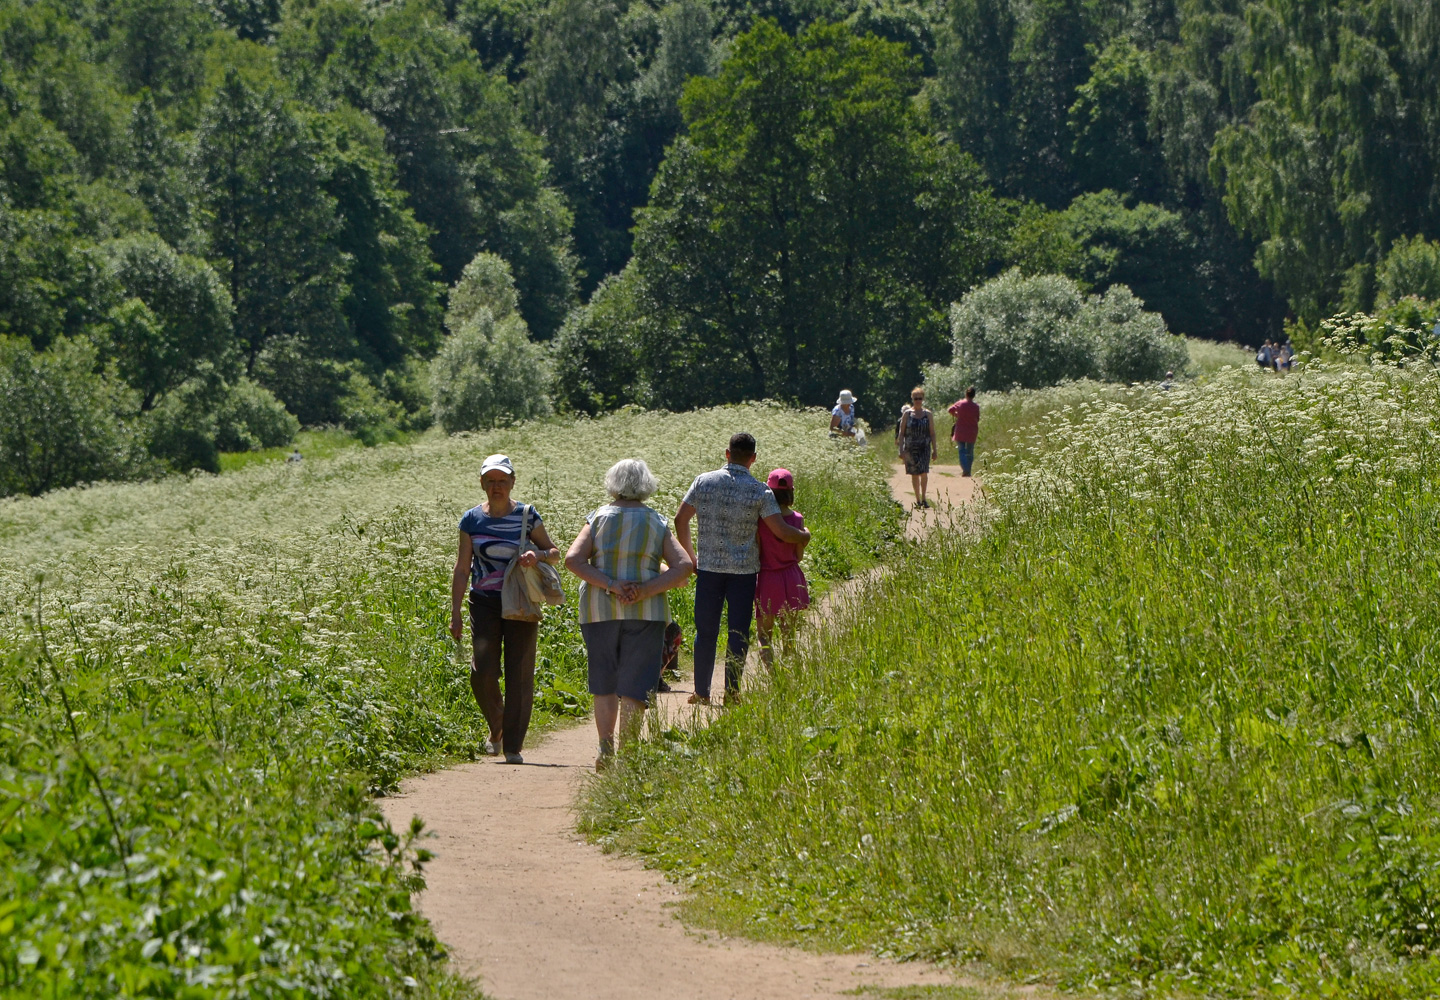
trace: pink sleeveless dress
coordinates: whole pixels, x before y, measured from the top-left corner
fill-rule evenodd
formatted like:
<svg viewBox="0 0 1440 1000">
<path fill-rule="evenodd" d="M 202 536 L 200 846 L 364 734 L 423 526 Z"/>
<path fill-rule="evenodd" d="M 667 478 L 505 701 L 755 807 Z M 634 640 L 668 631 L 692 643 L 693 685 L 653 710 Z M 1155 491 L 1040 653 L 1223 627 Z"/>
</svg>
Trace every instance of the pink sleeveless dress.
<svg viewBox="0 0 1440 1000">
<path fill-rule="evenodd" d="M 757 538 L 760 551 L 761 568 L 758 575 L 755 601 L 756 611 L 766 615 L 777 615 L 786 610 L 806 609 L 810 603 L 806 579 L 799 565 L 799 555 L 794 544 L 781 541 L 762 522 L 757 529 Z M 782 515 L 787 523 L 797 528 L 803 527 L 803 517 L 799 512 L 792 510 Z"/>
</svg>

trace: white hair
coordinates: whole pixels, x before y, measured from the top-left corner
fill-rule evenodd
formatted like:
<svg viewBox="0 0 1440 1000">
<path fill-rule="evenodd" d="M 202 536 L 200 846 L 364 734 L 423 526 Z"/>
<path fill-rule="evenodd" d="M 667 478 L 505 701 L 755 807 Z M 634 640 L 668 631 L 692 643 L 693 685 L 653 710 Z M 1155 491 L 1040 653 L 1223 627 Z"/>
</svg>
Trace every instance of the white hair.
<svg viewBox="0 0 1440 1000">
<path fill-rule="evenodd" d="M 650 497 L 658 488 L 658 481 L 644 461 L 639 459 L 622 459 L 611 467 L 606 473 L 604 483 L 606 491 L 616 500 L 635 500 L 642 501 Z"/>
</svg>

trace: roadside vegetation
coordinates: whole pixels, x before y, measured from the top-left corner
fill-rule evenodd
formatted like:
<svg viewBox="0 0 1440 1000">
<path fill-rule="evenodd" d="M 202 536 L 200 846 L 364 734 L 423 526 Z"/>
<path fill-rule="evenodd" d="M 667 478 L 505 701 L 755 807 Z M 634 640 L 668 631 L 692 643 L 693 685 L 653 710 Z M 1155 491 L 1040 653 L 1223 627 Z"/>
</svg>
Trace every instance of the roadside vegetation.
<svg viewBox="0 0 1440 1000">
<path fill-rule="evenodd" d="M 412 830 L 389 830 L 370 800 L 406 773 L 473 755 L 485 735 L 467 683 L 468 658 L 448 638 L 448 582 L 458 515 L 478 500 L 478 460 L 493 450 L 511 453 L 520 472 L 517 496 L 538 505 L 556 539 L 569 540 L 603 496 L 602 473 L 618 456 L 641 455 L 662 479 L 656 507 L 672 514 L 693 474 L 718 464 L 730 431 L 743 426 L 758 435 L 762 461 L 796 469 L 808 509 L 818 512 L 813 565 L 819 576 L 842 577 L 872 565 L 894 536 L 897 517 L 878 461 L 826 436 L 827 414 L 756 405 L 682 415 L 626 413 L 599 420 L 543 422 L 492 434 L 438 437 L 407 446 L 344 449 L 328 459 L 258 465 L 229 474 L 55 491 L 43 497 L 0 501 L 0 950 L 0 996 L 369 997 L 467 997 L 474 989 L 441 973 L 443 950 L 409 902 L 425 855 Z M 547 617 L 541 640 L 536 723 L 588 712 L 583 655 L 572 603 Z"/>
<path fill-rule="evenodd" d="M 932 535 L 778 670 L 773 684 L 705 729 L 672 728 L 591 787 L 584 828 L 607 846 L 639 853 L 693 889 L 688 915 L 702 923 L 788 942 L 949 959 L 1078 989 L 1161 995 L 1406 997 L 1440 990 L 1440 797 L 1435 528 L 1440 519 L 1440 378 L 1431 366 L 1311 366 L 1284 378 L 1240 368 L 1170 390 L 1112 390 L 1085 400 L 1074 385 L 1055 388 L 1050 413 L 1014 441 L 984 484 L 993 504 L 977 511 L 972 530 Z"/>
</svg>

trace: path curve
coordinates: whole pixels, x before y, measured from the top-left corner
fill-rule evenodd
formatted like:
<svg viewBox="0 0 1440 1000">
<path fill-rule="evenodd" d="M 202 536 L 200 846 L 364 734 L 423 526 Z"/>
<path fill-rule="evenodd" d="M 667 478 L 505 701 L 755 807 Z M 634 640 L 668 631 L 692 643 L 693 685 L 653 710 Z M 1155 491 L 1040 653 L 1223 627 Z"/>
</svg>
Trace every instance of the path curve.
<svg viewBox="0 0 1440 1000">
<path fill-rule="evenodd" d="M 425 844 L 434 854 L 418 905 L 449 949 L 457 970 L 478 978 L 487 996 L 501 1000 L 765 1000 L 853 996 L 858 988 L 955 984 L 962 982 L 951 972 L 929 964 L 886 962 L 865 954 L 821 954 L 687 929 L 674 911 L 682 891 L 632 858 L 605 854 L 575 831 L 573 805 L 578 792 L 593 774 L 595 735 L 590 721 L 553 732 L 525 749 L 525 765 L 513 766 L 488 759 L 405 780 L 398 794 L 380 800 L 380 807 L 393 826 L 404 827 L 417 814 L 435 836 Z M 945 518 L 947 506 L 968 501 L 973 480 L 961 478 L 956 474 L 931 474 L 931 497 L 949 502 L 911 515 L 908 530 L 914 538 Z M 661 713 L 675 715 L 690 711 L 681 692 L 663 697 Z M 891 488 L 898 498 L 909 497 L 909 482 L 902 472 Z"/>
</svg>

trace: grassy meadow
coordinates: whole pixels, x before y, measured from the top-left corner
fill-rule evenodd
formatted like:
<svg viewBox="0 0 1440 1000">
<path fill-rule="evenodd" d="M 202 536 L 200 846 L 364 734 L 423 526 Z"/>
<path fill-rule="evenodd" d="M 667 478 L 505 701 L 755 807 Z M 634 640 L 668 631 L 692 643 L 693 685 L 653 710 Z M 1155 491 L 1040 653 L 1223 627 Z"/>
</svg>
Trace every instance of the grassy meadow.
<svg viewBox="0 0 1440 1000">
<path fill-rule="evenodd" d="M 1440 378 L 1431 367 L 1312 367 L 1282 379 L 1237 367 L 1162 393 L 1140 388 L 1091 395 L 1074 385 L 1053 390 L 1047 414 L 1016 430 L 986 483 L 992 505 L 974 512 L 975 525 L 918 544 L 779 670 L 772 686 L 704 731 L 675 728 L 638 748 L 623 767 L 591 786 L 584 828 L 608 845 L 641 854 L 694 889 L 689 915 L 707 924 L 782 941 L 957 960 L 1009 976 L 1125 995 L 1414 997 L 1440 993 L 1440 553 Z"/>
<path fill-rule="evenodd" d="M 679 415 L 633 413 L 370 449 L 335 448 L 332 456 L 144 484 L 113 484 L 0 502 L 0 997 L 466 997 L 474 988 L 443 973 L 440 947 L 409 903 L 425 854 L 413 831 L 387 829 L 371 800 L 405 773 L 475 754 L 485 732 L 467 685 L 468 658 L 448 639 L 448 584 L 459 515 L 479 500 L 478 466 L 485 453 L 506 451 L 518 465 L 517 498 L 535 503 L 562 546 L 603 499 L 602 473 L 617 457 L 645 457 L 663 483 L 655 506 L 671 514 L 694 473 L 717 466 L 730 432 L 748 428 L 760 438 L 762 467 L 784 463 L 797 471 L 802 507 L 821 523 L 811 548 L 816 575 L 838 579 L 873 563 L 895 535 L 898 510 L 885 493 L 885 471 L 873 457 L 828 439 L 826 414 L 759 405 Z M 572 604 L 551 614 L 542 631 L 536 722 L 587 712 L 583 655 Z M 676 616 L 689 617 L 688 591 L 675 597 Z"/>
</svg>

